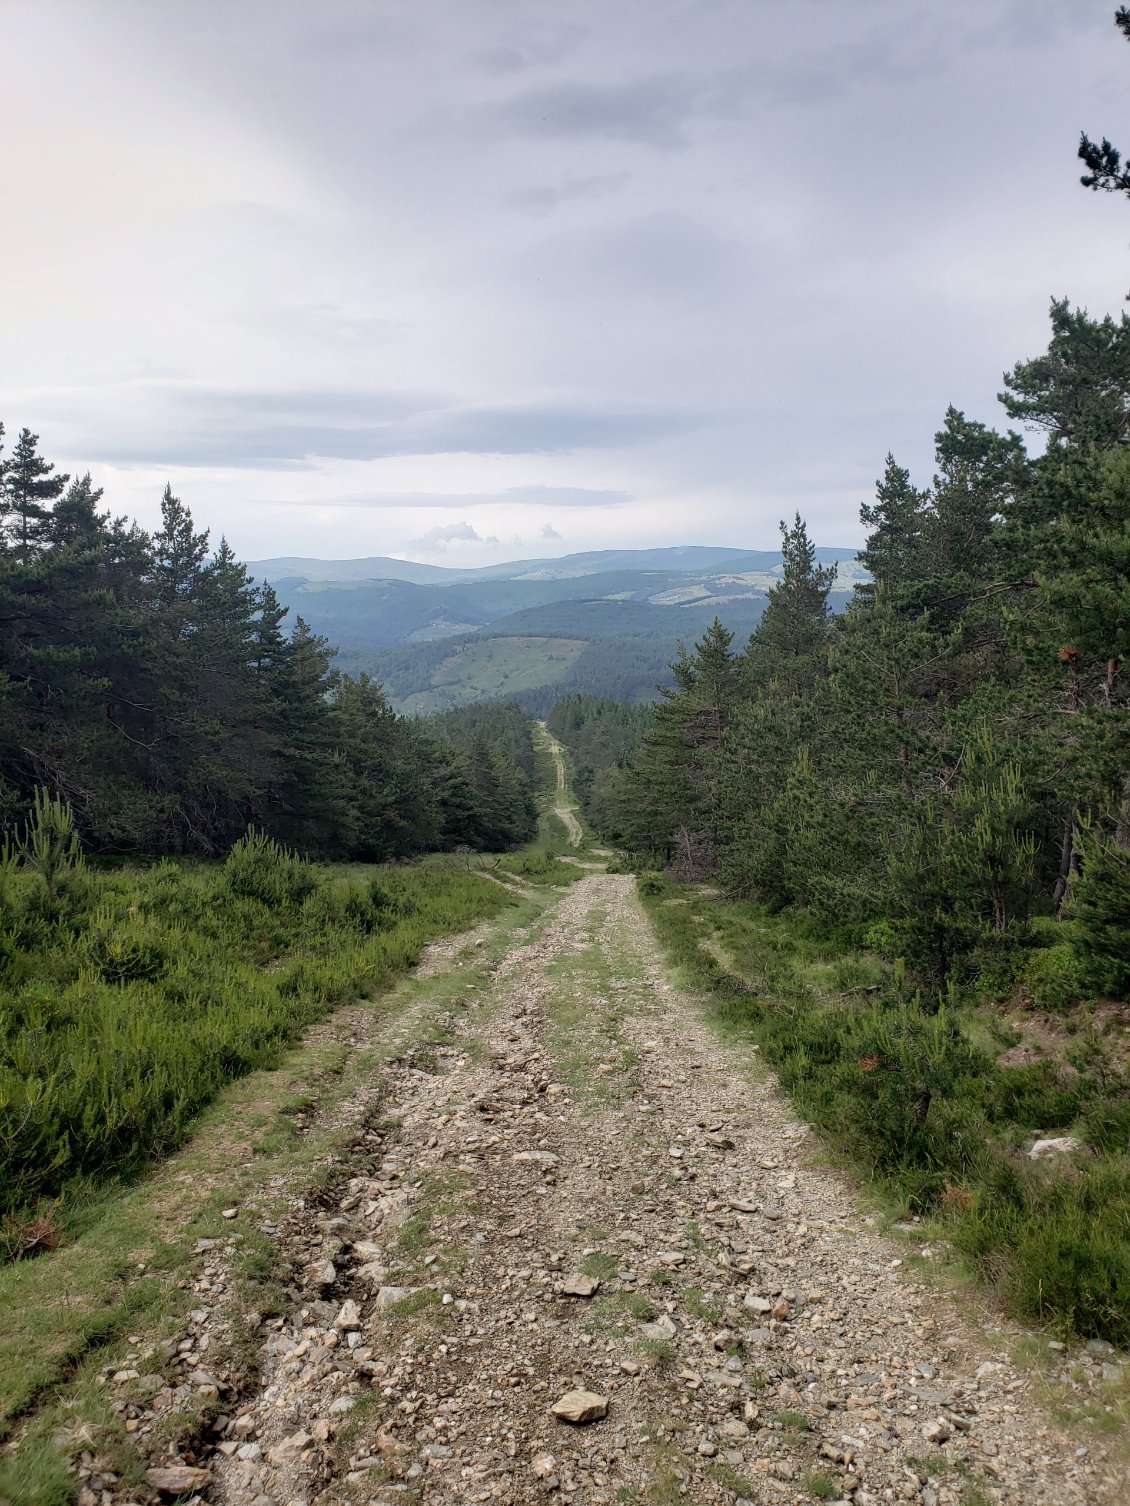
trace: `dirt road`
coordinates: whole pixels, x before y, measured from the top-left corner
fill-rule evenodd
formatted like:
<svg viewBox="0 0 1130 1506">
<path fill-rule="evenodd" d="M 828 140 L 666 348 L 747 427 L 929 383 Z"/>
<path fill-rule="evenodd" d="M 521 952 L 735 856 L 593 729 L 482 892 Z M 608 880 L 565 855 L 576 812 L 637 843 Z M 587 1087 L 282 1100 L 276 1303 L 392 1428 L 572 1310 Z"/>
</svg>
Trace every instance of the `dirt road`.
<svg viewBox="0 0 1130 1506">
<path fill-rule="evenodd" d="M 557 801 L 552 811 L 565 826 L 570 841 L 575 847 L 583 843 L 583 831 L 576 817 L 576 806 L 567 800 L 568 787 L 565 749 L 549 730 L 545 722 L 538 722 L 538 726 L 555 765 Z"/>
<path fill-rule="evenodd" d="M 423 1031 L 421 1018 L 400 1022 L 399 1044 L 317 1206 L 297 1202 L 270 1230 L 303 1272 L 292 1315 L 263 1323 L 258 1385 L 230 1405 L 203 1499 L 235 1506 L 488 1502 L 799 1503 L 818 1500 L 1059 1506 L 1125 1499 L 1096 1442 L 1058 1434 L 1035 1398 L 1032 1378 L 1010 1362 L 1008 1333 L 988 1334 L 902 1264 L 906 1249 L 874 1234 L 846 1182 L 815 1163 L 816 1146 L 739 1044 L 726 1044 L 708 1024 L 702 1003 L 671 988 L 630 877 L 601 874 L 581 878 L 501 960 L 487 989 L 469 989 Z M 551 1416 L 552 1404 L 580 1389 L 603 1418 L 578 1426 Z M 204 1278 L 213 1293 L 223 1285 L 220 1260 Z M 429 965 L 457 968 L 451 946 Z"/>
</svg>

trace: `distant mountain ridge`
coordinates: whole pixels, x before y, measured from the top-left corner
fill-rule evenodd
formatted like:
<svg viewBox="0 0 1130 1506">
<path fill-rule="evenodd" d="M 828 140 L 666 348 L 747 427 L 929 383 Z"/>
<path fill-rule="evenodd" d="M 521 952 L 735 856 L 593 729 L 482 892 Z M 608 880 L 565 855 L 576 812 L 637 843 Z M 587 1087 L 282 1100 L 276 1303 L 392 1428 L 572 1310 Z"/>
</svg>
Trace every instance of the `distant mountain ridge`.
<svg viewBox="0 0 1130 1506">
<path fill-rule="evenodd" d="M 247 567 L 256 578 L 269 580 L 289 609 L 339 648 L 342 668 L 367 671 L 381 680 L 394 707 L 415 713 L 442 710 L 483 698 L 514 695 L 540 714 L 560 690 L 581 689 L 628 699 L 648 699 L 664 681 L 680 641 L 694 641 L 717 615 L 741 643 L 755 626 L 781 569 L 780 552 L 712 546 L 682 546 L 674 548 L 594 551 L 550 559 L 529 559 L 472 569 L 457 569 L 379 556 L 353 560 L 322 560 L 291 556 L 253 562 Z M 822 547 L 815 552 L 822 563 L 837 563 L 839 574 L 832 604 L 841 607 L 857 581 L 867 579 L 852 548 Z"/>
<path fill-rule="evenodd" d="M 772 550 L 743 550 L 735 547 L 689 545 L 647 549 L 592 551 L 552 558 L 520 560 L 473 568 L 448 567 L 381 556 L 344 560 L 326 560 L 309 557 L 278 557 L 252 562 L 247 567 L 256 578 L 272 581 L 300 578 L 320 582 L 346 582 L 395 580 L 418 584 L 444 585 L 507 579 L 560 579 L 619 571 L 665 571 L 674 573 L 771 571 L 780 566 L 780 553 Z M 815 553 L 821 564 L 856 560 L 856 548 L 819 547 Z"/>
</svg>

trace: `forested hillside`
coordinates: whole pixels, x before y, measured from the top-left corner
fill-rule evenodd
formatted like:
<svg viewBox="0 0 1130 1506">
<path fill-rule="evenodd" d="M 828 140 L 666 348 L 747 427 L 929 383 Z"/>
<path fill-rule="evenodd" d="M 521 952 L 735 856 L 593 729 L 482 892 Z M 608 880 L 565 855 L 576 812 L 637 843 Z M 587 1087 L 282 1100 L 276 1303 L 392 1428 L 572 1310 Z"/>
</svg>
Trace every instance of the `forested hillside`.
<svg viewBox="0 0 1130 1506">
<path fill-rule="evenodd" d="M 727 607 L 663 607 L 648 602 L 598 601 L 555 603 L 511 615 L 503 624 L 456 638 L 343 655 L 344 663 L 363 664 L 380 679 L 392 704 L 406 713 L 425 714 L 493 696 L 517 697 L 534 715 L 544 715 L 562 694 L 586 694 L 636 702 L 651 701 L 660 686 L 672 683 L 670 665 L 680 643 L 700 635 L 720 609 L 735 632 L 749 633 L 758 621 L 766 601 L 760 597 L 733 600 Z"/>
<path fill-rule="evenodd" d="M 651 723 L 651 705 L 619 702 L 606 697 L 571 694 L 554 703 L 547 717 L 547 726 L 570 750 L 573 763 L 573 787 L 585 816 L 593 826 L 609 834 L 616 824 L 616 792 L 621 771 L 626 768 L 637 751 Z"/>
<path fill-rule="evenodd" d="M 485 718 L 473 740 L 437 739 L 393 712 L 379 686 L 366 674 L 342 675 L 333 665 L 333 647 L 298 618 L 290 632 L 274 589 L 253 582 L 224 540 L 214 551 L 183 503 L 166 488 L 160 529 L 152 535 L 105 511 L 89 474 L 71 481 L 39 454 L 37 436 L 24 428 L 9 454 L 0 444 L 0 825 L 9 826 L 27 810 L 37 787 L 68 802 L 87 845 L 105 852 L 206 855 L 225 852 L 250 824 L 311 855 L 377 861 L 455 845 L 508 846 L 528 838 L 532 817 L 525 775 L 508 768 Z"/>
<path fill-rule="evenodd" d="M 677 688 L 658 705 L 653 730 L 623 783 L 623 823 L 633 845 L 675 856 L 689 875 L 721 872 L 731 889 L 859 931 L 871 925 L 931 980 L 1012 967 L 1037 918 L 1071 915 L 1080 944 L 1060 958 L 1059 990 L 1126 991 L 1130 978 L 1130 690 L 1124 670 L 1130 639 L 1130 452 L 1125 439 L 1130 392 L 1130 319 L 1098 321 L 1057 302 L 1048 353 L 1009 372 L 1002 400 L 1009 414 L 1046 436 L 1044 453 L 1029 455 L 1018 433 L 997 434 L 951 408 L 936 438 L 937 471 L 930 486 L 918 487 L 892 457 L 862 518 L 871 531 L 863 557 L 873 577 L 841 617 L 828 615 L 829 572 L 815 563 L 802 520 L 785 531 L 786 570 L 749 645 L 737 651 L 718 623 L 675 666 Z"/>
</svg>

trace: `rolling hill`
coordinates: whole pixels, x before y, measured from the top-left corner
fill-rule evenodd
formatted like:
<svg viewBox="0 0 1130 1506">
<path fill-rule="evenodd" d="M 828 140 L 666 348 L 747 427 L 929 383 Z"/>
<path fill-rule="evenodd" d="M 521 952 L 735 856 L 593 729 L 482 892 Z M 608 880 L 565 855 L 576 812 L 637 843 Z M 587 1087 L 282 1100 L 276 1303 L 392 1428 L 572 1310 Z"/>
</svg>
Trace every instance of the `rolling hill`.
<svg viewBox="0 0 1130 1506">
<path fill-rule="evenodd" d="M 254 562 L 248 568 L 256 578 L 269 580 L 289 609 L 338 646 L 341 668 L 374 674 L 397 709 L 423 715 L 494 696 L 516 696 L 533 710 L 544 711 L 560 692 L 582 690 L 634 700 L 651 699 L 658 684 L 670 683 L 669 667 L 680 641 L 694 642 L 717 615 L 742 640 L 756 625 L 781 566 L 779 553 L 690 545 L 679 549 L 600 551 L 552 560 L 524 560 L 467 571 L 379 557 L 349 561 L 323 561 L 294 557 Z M 854 582 L 866 578 L 851 549 L 818 549 L 821 561 L 838 563 L 839 575 L 833 605 L 844 603 Z"/>
</svg>

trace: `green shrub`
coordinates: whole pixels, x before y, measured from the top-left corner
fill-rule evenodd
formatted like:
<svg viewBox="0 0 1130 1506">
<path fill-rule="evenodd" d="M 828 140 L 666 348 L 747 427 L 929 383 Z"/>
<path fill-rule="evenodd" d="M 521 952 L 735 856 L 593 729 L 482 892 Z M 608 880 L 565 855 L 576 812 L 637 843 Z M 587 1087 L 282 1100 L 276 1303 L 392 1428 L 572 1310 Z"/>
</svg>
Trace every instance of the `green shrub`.
<svg viewBox="0 0 1130 1506">
<path fill-rule="evenodd" d="M 1065 1177 L 1047 1163 L 998 1165 L 997 1175 L 974 1191 L 972 1207 L 953 1222 L 951 1237 L 979 1270 L 1001 1288 L 1012 1312 L 1030 1321 L 1053 1322 L 1087 1337 L 1103 1337 L 1120 1346 L 1130 1341 L 1130 1169 L 1124 1161 L 1098 1159 L 1077 1167 L 1074 1176 Z"/>
<path fill-rule="evenodd" d="M 237 897 L 254 899 L 270 906 L 299 905 L 318 887 L 319 879 L 314 866 L 260 831 L 251 828 L 234 846 L 224 866 L 224 876 L 229 893 Z"/>
<path fill-rule="evenodd" d="M 177 930 L 166 931 L 134 916 L 122 921 L 100 916 L 92 925 L 86 939 L 86 948 L 92 966 L 106 983 L 123 983 L 133 981 L 152 981 L 164 973 L 183 944 L 183 938 Z"/>
<path fill-rule="evenodd" d="M 1037 1008 L 1051 1012 L 1061 1012 L 1078 1002 L 1085 994 L 1083 974 L 1075 948 L 1066 942 L 1028 953 L 1020 974 L 1020 981 Z"/>
<path fill-rule="evenodd" d="M 665 881 L 661 874 L 652 870 L 641 872 L 637 882 L 638 893 L 644 897 L 655 897 L 665 892 Z"/>
</svg>

